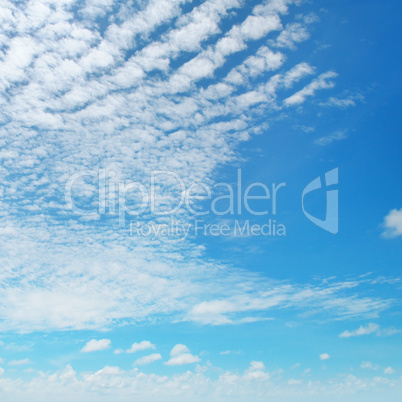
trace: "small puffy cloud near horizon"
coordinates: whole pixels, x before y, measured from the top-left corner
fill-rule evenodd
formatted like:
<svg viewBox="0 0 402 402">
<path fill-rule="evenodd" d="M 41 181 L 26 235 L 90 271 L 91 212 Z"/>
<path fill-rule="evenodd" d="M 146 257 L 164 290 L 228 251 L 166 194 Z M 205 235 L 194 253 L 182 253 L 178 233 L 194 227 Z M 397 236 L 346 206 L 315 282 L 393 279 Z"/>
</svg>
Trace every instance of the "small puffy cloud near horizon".
<svg viewBox="0 0 402 402">
<path fill-rule="evenodd" d="M 377 369 L 381 367 L 377 364 L 373 363 L 369 361 L 363 361 L 360 366 L 363 370 L 364 369 L 379 370 Z"/>
</svg>

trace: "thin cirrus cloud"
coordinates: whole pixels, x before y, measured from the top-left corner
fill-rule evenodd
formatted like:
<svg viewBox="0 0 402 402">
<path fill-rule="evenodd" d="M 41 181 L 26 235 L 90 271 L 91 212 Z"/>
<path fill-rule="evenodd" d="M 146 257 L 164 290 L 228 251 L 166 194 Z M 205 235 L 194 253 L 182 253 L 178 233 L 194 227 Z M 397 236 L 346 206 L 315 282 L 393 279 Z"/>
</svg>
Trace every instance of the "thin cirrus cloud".
<svg viewBox="0 0 402 402">
<path fill-rule="evenodd" d="M 84 347 L 81 350 L 82 353 L 86 353 L 104 350 L 109 349 L 111 345 L 111 341 L 108 339 L 101 339 L 99 340 L 93 339 L 89 341 L 88 341 Z"/>
<path fill-rule="evenodd" d="M 363 102 L 364 100 L 364 96 L 360 94 L 356 94 L 354 95 L 350 95 L 346 97 L 343 98 L 331 97 L 326 101 L 324 102 L 320 102 L 319 105 L 325 107 L 332 107 L 344 109 L 356 106 L 356 102 Z"/>
<path fill-rule="evenodd" d="M 20 366 L 30 364 L 31 362 L 29 358 L 25 358 L 25 359 L 16 360 L 12 360 L 9 362 L 8 363 L 9 366 Z"/>
<path fill-rule="evenodd" d="M 314 142 L 316 145 L 325 146 L 329 145 L 334 142 L 337 141 L 343 140 L 348 138 L 348 136 L 346 130 L 339 130 L 327 136 L 326 136 L 318 138 Z"/>
</svg>

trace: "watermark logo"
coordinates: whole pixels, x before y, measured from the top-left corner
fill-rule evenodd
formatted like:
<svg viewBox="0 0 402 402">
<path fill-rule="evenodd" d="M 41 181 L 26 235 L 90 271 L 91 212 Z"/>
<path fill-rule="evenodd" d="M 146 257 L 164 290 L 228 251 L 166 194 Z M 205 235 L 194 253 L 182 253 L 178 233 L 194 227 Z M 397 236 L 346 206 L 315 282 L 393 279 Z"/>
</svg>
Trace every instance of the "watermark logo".
<svg viewBox="0 0 402 402">
<path fill-rule="evenodd" d="M 189 237 L 231 237 L 233 238 L 258 237 L 262 236 L 267 237 L 281 237 L 286 236 L 286 228 L 284 224 L 278 222 L 274 219 L 269 219 L 262 223 L 253 223 L 250 219 L 242 220 L 237 219 L 221 223 L 211 223 L 201 219 L 197 219 L 191 223 L 179 221 L 172 216 L 168 222 L 160 223 L 138 220 L 130 220 L 129 229 L 130 236 L 152 240 L 183 240 Z"/>
<path fill-rule="evenodd" d="M 324 220 L 315 217 L 305 210 L 304 199 L 307 194 L 322 188 L 321 177 L 317 177 L 306 186 L 302 194 L 302 208 L 305 215 L 309 220 L 319 227 L 333 234 L 337 234 L 339 229 L 338 202 L 338 189 L 334 189 L 326 190 L 326 216 Z M 338 184 L 338 167 L 325 174 L 325 183 L 326 187 L 332 186 Z"/>
<path fill-rule="evenodd" d="M 177 215 L 184 213 L 195 217 L 211 215 L 218 216 L 228 216 L 241 215 L 245 213 L 255 216 L 276 215 L 278 194 L 282 189 L 286 187 L 286 183 L 273 183 L 269 186 L 263 183 L 255 182 L 247 186 L 243 186 L 241 169 L 238 169 L 236 184 L 222 183 L 209 184 L 201 182 L 186 183 L 177 173 L 170 171 L 152 171 L 145 179 L 145 183 L 140 181 L 125 181 L 120 179 L 115 171 L 103 169 L 97 170 L 84 170 L 74 173 L 67 181 L 65 188 L 65 200 L 68 208 L 75 213 L 82 216 L 101 215 L 118 215 L 120 227 L 126 226 L 126 217 L 150 216 L 155 217 L 165 217 Z M 93 200 L 85 202 L 85 197 L 89 192 Z"/>
<path fill-rule="evenodd" d="M 142 181 L 124 181 L 115 170 L 109 169 L 83 170 L 75 173 L 67 180 L 65 188 L 65 200 L 68 208 L 76 214 L 91 219 L 97 216 L 107 215 L 116 217 L 120 227 L 128 227 L 128 218 L 130 234 L 137 237 L 154 239 L 163 237 L 171 239 L 183 239 L 189 236 L 223 236 L 240 237 L 263 236 L 286 236 L 286 226 L 277 219 L 278 207 L 278 199 L 282 202 L 286 186 L 286 182 L 267 184 L 255 181 L 247 186 L 243 183 L 241 168 L 237 170 L 236 180 L 231 183 L 187 182 L 174 171 L 153 171 L 142 175 Z M 305 216 L 317 226 L 332 234 L 338 233 L 338 190 L 330 187 L 338 184 L 338 167 L 325 173 L 325 185 L 319 176 L 309 183 L 302 192 L 302 210 Z M 305 209 L 305 195 L 318 190 L 326 190 L 326 212 L 325 219 L 320 219 Z"/>
</svg>

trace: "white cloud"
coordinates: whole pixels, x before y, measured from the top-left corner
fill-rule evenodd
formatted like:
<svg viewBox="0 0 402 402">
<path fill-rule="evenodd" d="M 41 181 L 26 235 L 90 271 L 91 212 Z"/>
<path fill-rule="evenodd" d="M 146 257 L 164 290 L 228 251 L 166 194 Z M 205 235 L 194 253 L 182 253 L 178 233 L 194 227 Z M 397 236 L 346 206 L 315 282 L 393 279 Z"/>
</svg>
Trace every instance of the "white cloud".
<svg viewBox="0 0 402 402">
<path fill-rule="evenodd" d="M 390 366 L 386 367 L 384 370 L 384 374 L 393 374 L 395 370 Z"/>
<path fill-rule="evenodd" d="M 181 366 L 185 364 L 199 363 L 200 359 L 198 356 L 195 356 L 190 353 L 185 353 L 183 354 L 178 356 L 172 357 L 165 363 L 167 366 Z"/>
<path fill-rule="evenodd" d="M 222 27 L 232 23 L 232 12 L 246 3 L 234 0 L 208 0 L 186 10 L 187 0 L 152 0 L 145 2 L 113 4 L 114 18 L 98 23 L 98 17 L 107 16 L 112 2 L 33 1 L 27 2 L 4 2 L 1 14 L 3 31 L 0 64 L 0 133 L 1 159 L 0 178 L 2 185 L 0 231 L 4 253 L 0 260 L 2 267 L 0 313 L 1 329 L 23 331 L 79 329 L 105 329 L 118 322 L 131 323 L 154 317 L 217 325 L 250 322 L 266 318 L 266 312 L 290 307 L 310 314 L 325 313 L 335 319 L 374 316 L 391 305 L 391 300 L 359 296 L 345 288 L 319 285 L 275 282 L 262 275 L 249 274 L 204 257 L 204 248 L 189 240 L 177 243 L 125 237 L 114 215 L 82 217 L 66 208 L 64 188 L 69 177 L 79 170 L 104 168 L 117 174 L 119 181 L 147 182 L 151 170 L 174 170 L 187 183 L 212 183 L 218 168 L 235 159 L 237 146 L 261 128 L 257 122 L 262 112 L 281 107 L 287 98 L 289 104 L 299 104 L 319 89 L 330 88 L 334 73 L 322 74 L 290 101 L 289 88 L 306 76 L 319 74 L 314 68 L 301 60 L 285 65 L 288 49 L 284 46 L 279 53 L 265 45 L 256 50 L 248 43 L 268 35 L 271 39 L 281 35 L 283 14 L 290 21 L 299 18 L 293 1 L 277 0 L 259 4 L 251 10 L 245 8 L 244 21 L 222 33 Z M 78 182 L 76 202 L 85 207 L 97 207 L 96 180 L 91 183 Z M 161 178 L 158 184 L 163 191 L 163 202 L 172 205 L 176 200 L 173 186 Z M 304 37 L 289 25 L 278 43 L 285 43 L 284 38 L 295 43 Z M 232 70 L 232 81 L 217 78 L 220 67 Z M 246 61 L 240 63 L 227 57 L 247 49 Z M 258 76 L 261 81 L 251 89 L 248 82 Z M 211 84 L 198 85 L 203 77 L 212 77 Z M 188 224 L 189 216 L 180 211 L 180 218 Z M 139 220 L 148 223 L 150 215 L 143 214 Z M 272 75 L 271 71 L 283 67 L 281 74 Z"/>
<path fill-rule="evenodd" d="M 326 360 L 330 359 L 330 355 L 327 353 L 322 353 L 324 354 L 320 354 L 319 358 L 321 359 L 319 360 Z"/>
<path fill-rule="evenodd" d="M 352 106 L 356 106 L 356 101 L 363 101 L 364 97 L 361 95 L 350 95 L 349 97 L 343 98 L 330 97 L 326 102 L 322 102 L 321 101 L 320 106 L 331 107 L 335 107 L 345 109 Z"/>
<path fill-rule="evenodd" d="M 383 237 L 388 238 L 394 238 L 402 235 L 402 209 L 394 209 L 389 212 L 389 214 L 384 218 L 384 222 L 383 224 L 384 230 L 382 234 Z"/>
<path fill-rule="evenodd" d="M 335 375 L 326 379 L 316 378 L 289 378 L 285 375 L 268 372 L 262 362 L 252 362 L 244 372 L 235 372 L 208 365 L 200 367 L 193 371 L 186 368 L 185 372 L 168 375 L 160 375 L 153 373 L 144 373 L 137 368 L 125 371 L 118 367 L 107 366 L 97 371 L 78 373 L 69 365 L 55 372 L 34 372 L 27 378 L 0 378 L 1 395 L 3 399 L 18 402 L 28 401 L 39 402 L 43 401 L 43 389 L 55 400 L 62 402 L 73 401 L 91 402 L 114 399 L 124 402 L 132 401 L 134 393 L 137 399 L 143 401 L 161 401 L 172 400 L 172 394 L 176 402 L 208 400 L 214 402 L 225 400 L 237 402 L 248 400 L 262 402 L 267 400 L 295 400 L 304 402 L 328 400 L 338 400 L 341 393 L 344 401 L 351 402 L 356 400 L 356 394 L 361 400 L 370 401 L 383 400 L 398 401 L 402 385 L 402 378 L 390 378 L 378 376 L 372 378 L 353 375 Z M 294 391 L 297 386 L 297 395 Z"/>
<path fill-rule="evenodd" d="M 169 21 L 180 14 L 179 5 L 186 2 L 183 0 L 151 0 L 147 5 L 147 7 L 138 12 L 134 13 L 130 12 L 125 20 L 121 25 L 112 24 L 107 28 L 106 36 L 115 46 L 125 49 L 131 48 L 134 40 L 136 36 L 147 36 L 150 32 L 161 24 Z"/>
<path fill-rule="evenodd" d="M 344 139 L 348 138 L 347 132 L 344 130 L 339 130 L 331 134 L 320 138 L 315 140 L 315 144 L 319 145 L 324 146 L 328 145 L 336 141 L 344 140 Z"/>
<path fill-rule="evenodd" d="M 337 73 L 330 71 L 329 72 L 322 74 L 316 79 L 299 91 L 293 95 L 284 100 L 285 106 L 294 106 L 299 105 L 305 102 L 306 98 L 314 95 L 317 90 L 333 88 L 335 84 L 330 80 L 337 77 Z"/>
<path fill-rule="evenodd" d="M 256 313 L 283 307 L 290 307 L 299 309 L 303 306 L 308 306 L 308 312 L 303 315 L 311 315 L 323 312 L 327 313 L 336 310 L 340 317 L 355 316 L 367 308 L 366 302 L 373 303 L 367 299 L 365 301 L 351 298 L 342 299 L 335 296 L 335 293 L 353 289 L 359 284 L 356 280 L 351 282 L 337 283 L 325 285 L 325 289 L 321 288 L 309 287 L 297 290 L 288 284 L 280 284 L 268 293 L 254 294 L 243 293 L 218 300 L 210 299 L 196 304 L 186 315 L 185 320 L 193 321 L 205 324 L 215 325 L 232 324 L 244 322 L 248 322 L 248 314 L 254 311 L 254 318 L 263 319 L 270 319 L 269 317 L 258 315 Z"/>
<path fill-rule="evenodd" d="M 91 352 L 104 350 L 110 348 L 112 342 L 108 339 L 100 339 L 102 340 L 91 339 L 81 350 L 81 352 L 86 353 Z"/>
<path fill-rule="evenodd" d="M 351 331 L 346 330 L 339 335 L 339 337 L 343 338 L 347 338 L 357 336 L 368 335 L 378 331 L 379 327 L 379 325 L 372 323 L 370 323 L 366 326 L 361 325 L 358 329 Z"/>
<path fill-rule="evenodd" d="M 247 300 L 247 296 L 241 300 L 215 300 L 201 303 L 194 306 L 187 315 L 187 320 L 195 321 L 201 323 L 215 325 L 234 324 L 247 323 L 268 320 L 273 320 L 269 317 L 243 317 L 235 319 L 228 317 L 240 312 L 246 312 L 250 310 L 254 310 L 265 309 L 261 306 L 258 306 L 258 300 L 253 301 L 256 303 Z"/>
<path fill-rule="evenodd" d="M 303 131 L 305 133 L 310 133 L 315 131 L 315 127 L 302 125 L 295 125 L 294 127 L 295 129 Z"/>
<path fill-rule="evenodd" d="M 286 88 L 290 88 L 293 84 L 306 76 L 311 75 L 314 73 L 315 69 L 307 63 L 300 63 L 286 73 L 283 77 L 283 84 Z"/>
<path fill-rule="evenodd" d="M 197 356 L 192 355 L 192 354 L 187 353 L 174 357 L 170 358 L 167 362 L 164 363 L 167 365 L 174 366 L 179 365 L 183 365 L 196 363 L 200 361 L 200 358 Z"/>
<path fill-rule="evenodd" d="M 298 385 L 302 384 L 302 381 L 300 380 L 293 379 L 289 379 L 288 382 L 288 384 L 292 386 L 293 385 Z"/>
<path fill-rule="evenodd" d="M 265 368 L 265 366 L 263 362 L 259 361 L 253 361 L 251 362 L 250 363 L 250 369 L 248 370 L 264 370 Z"/>
<path fill-rule="evenodd" d="M 368 361 L 365 361 L 361 363 L 361 368 L 364 369 L 377 370 L 381 368 L 381 366 Z M 383 369 L 384 374 L 392 374 L 396 371 L 390 366 L 387 367 Z"/>
<path fill-rule="evenodd" d="M 294 48 L 296 43 L 304 41 L 308 39 L 310 35 L 307 27 L 299 23 L 293 23 L 287 25 L 285 29 L 281 32 L 276 41 L 274 42 L 277 47 L 283 47 Z"/>
<path fill-rule="evenodd" d="M 265 371 L 265 366 L 263 362 L 259 361 L 252 361 L 248 370 L 245 371 L 244 377 L 250 380 L 264 381 L 268 381 L 271 377 L 270 374 Z"/>
<path fill-rule="evenodd" d="M 377 336 L 385 336 L 385 337 L 394 335 L 402 333 L 402 331 L 401 329 L 397 329 L 392 327 L 388 327 L 390 328 L 379 329 L 376 333 Z"/>
<path fill-rule="evenodd" d="M 161 359 L 163 357 L 159 354 L 155 353 L 150 355 L 144 356 L 138 359 L 134 362 L 134 365 L 144 365 L 149 364 L 156 361 Z"/>
<path fill-rule="evenodd" d="M 149 349 L 155 349 L 155 345 L 148 341 L 142 341 L 138 343 L 133 343 L 130 349 L 126 350 L 127 353 L 134 353 L 138 351 Z"/>
<path fill-rule="evenodd" d="M 172 349 L 170 353 L 171 358 L 164 364 L 172 366 L 180 365 L 183 365 L 195 363 L 200 361 L 199 357 L 191 354 L 187 346 L 186 346 L 182 344 L 176 344 Z"/>
<path fill-rule="evenodd" d="M 274 15 L 275 16 L 250 16 L 244 21 L 240 27 L 240 31 L 242 35 L 245 39 L 251 39 L 255 40 L 265 36 L 268 33 L 275 30 L 279 30 L 282 26 L 279 17 Z"/>
<path fill-rule="evenodd" d="M 238 69 L 241 74 L 246 75 L 253 77 L 257 76 L 266 71 L 278 69 L 283 64 L 284 60 L 284 55 L 281 53 L 276 53 L 271 50 L 266 46 L 262 46 L 255 55 L 248 57 L 244 62 Z"/>
<path fill-rule="evenodd" d="M 189 351 L 188 347 L 186 345 L 180 344 L 176 344 L 172 349 L 170 353 L 171 356 L 174 357 L 180 355 L 184 353 L 188 353 Z"/>
<path fill-rule="evenodd" d="M 25 359 L 17 360 L 12 360 L 8 362 L 8 365 L 13 366 L 17 366 L 26 365 L 31 363 L 30 359 L 26 358 Z"/>
<path fill-rule="evenodd" d="M 381 367 L 377 364 L 373 364 L 372 362 L 367 361 L 363 361 L 360 366 L 363 370 L 364 369 L 378 370 L 378 368 Z"/>
<path fill-rule="evenodd" d="M 215 301 L 203 302 L 194 306 L 190 312 L 190 317 L 197 321 L 203 321 L 206 323 L 212 323 L 219 324 L 224 323 L 228 323 L 231 321 L 224 314 L 236 311 L 237 309 L 236 305 L 226 300 L 217 300 Z"/>
</svg>

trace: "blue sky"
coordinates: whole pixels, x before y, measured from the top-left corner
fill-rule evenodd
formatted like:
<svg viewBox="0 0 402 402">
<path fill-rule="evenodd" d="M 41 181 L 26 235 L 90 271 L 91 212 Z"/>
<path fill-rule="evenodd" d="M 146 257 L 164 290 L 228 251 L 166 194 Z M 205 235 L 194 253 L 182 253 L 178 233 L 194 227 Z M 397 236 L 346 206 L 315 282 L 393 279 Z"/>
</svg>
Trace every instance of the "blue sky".
<svg viewBox="0 0 402 402">
<path fill-rule="evenodd" d="M 34 0 L 0 4 L 0 145 L 1 205 L 0 400 L 153 401 L 159 400 L 276 401 L 400 400 L 402 394 L 400 278 L 402 219 L 399 117 L 401 82 L 399 71 L 400 1 L 326 1 L 154 0 L 138 2 Z M 302 193 L 318 177 L 322 187 L 303 196 L 305 212 L 325 223 L 317 226 L 302 211 Z M 339 178 L 325 189 L 327 172 L 337 173 Z M 328 191 L 336 191 L 337 205 L 332 212 Z M 272 227 L 283 227 L 280 235 Z"/>
</svg>

